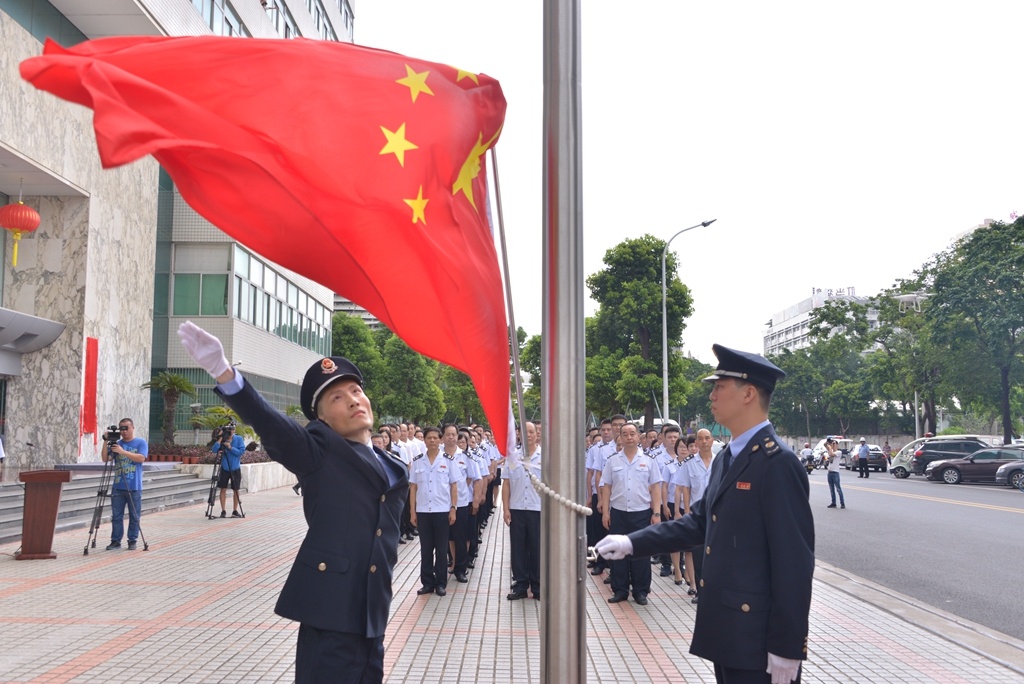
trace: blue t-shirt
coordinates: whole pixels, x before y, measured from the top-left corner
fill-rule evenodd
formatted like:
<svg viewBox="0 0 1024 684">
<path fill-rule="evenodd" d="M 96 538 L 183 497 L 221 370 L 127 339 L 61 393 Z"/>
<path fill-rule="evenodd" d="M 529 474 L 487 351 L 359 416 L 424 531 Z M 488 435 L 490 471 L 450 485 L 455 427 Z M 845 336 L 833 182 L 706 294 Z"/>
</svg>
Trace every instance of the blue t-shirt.
<svg viewBox="0 0 1024 684">
<path fill-rule="evenodd" d="M 113 488 L 132 491 L 142 491 L 142 463 L 137 463 L 126 457 L 115 453 L 114 472 L 114 481 Z M 148 443 L 143 439 L 137 437 L 129 441 L 118 440 L 118 445 L 127 452 L 137 453 L 148 457 Z"/>
<path fill-rule="evenodd" d="M 221 442 L 216 442 L 211 448 L 212 452 L 221 452 L 222 456 L 221 463 L 221 468 L 226 471 L 232 472 L 240 469 L 240 461 L 245 449 L 245 443 L 243 438 L 237 434 L 233 435 L 230 447 L 221 448 L 222 446 Z"/>
</svg>

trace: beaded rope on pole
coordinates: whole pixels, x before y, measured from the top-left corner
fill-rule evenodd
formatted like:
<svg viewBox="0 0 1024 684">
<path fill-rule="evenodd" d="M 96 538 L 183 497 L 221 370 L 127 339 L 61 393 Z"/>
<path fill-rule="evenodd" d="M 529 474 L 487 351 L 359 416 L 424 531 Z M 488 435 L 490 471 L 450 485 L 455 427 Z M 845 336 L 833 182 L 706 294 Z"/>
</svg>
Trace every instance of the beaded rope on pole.
<svg viewBox="0 0 1024 684">
<path fill-rule="evenodd" d="M 523 404 L 522 382 L 520 370 L 518 342 L 511 293 L 511 288 L 505 236 L 498 167 L 495 148 L 489 150 L 494 171 L 494 182 L 499 234 L 502 255 L 507 305 L 509 314 L 510 338 L 520 425 L 525 425 L 525 410 Z M 593 514 L 593 509 L 575 502 L 553 490 L 527 468 L 524 468 L 535 490 L 541 495 L 551 499 L 582 516 L 589 516 Z M 525 444 L 525 428 L 523 434 Z"/>
</svg>

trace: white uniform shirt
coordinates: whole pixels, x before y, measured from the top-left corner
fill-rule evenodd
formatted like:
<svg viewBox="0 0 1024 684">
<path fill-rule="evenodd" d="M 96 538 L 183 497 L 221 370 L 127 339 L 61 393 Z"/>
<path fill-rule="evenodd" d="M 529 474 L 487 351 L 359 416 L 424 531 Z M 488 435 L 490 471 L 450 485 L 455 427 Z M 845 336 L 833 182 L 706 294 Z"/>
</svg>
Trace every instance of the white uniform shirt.
<svg viewBox="0 0 1024 684">
<path fill-rule="evenodd" d="M 631 463 L 622 451 L 613 454 L 605 463 L 601 478 L 601 486 L 610 488 L 610 506 L 620 511 L 635 512 L 650 508 L 651 500 L 650 487 L 662 482 L 660 468 L 655 460 L 638 450 Z"/>
<path fill-rule="evenodd" d="M 517 467 L 502 467 L 502 480 L 507 481 L 510 488 L 510 501 L 509 506 L 511 510 L 541 511 L 541 505 L 540 496 L 533 486 L 527 473 L 527 467 L 537 477 L 541 477 L 541 454 L 539 446 L 527 463 L 526 459 L 519 459 Z"/>
<path fill-rule="evenodd" d="M 458 492 L 457 507 L 469 506 L 473 498 L 473 491 L 469 482 L 481 479 L 475 464 L 469 456 L 462 449 L 457 449 L 455 453 L 452 457 L 453 464 L 456 470 Z"/>
<path fill-rule="evenodd" d="M 691 508 L 698 501 L 702 498 L 708 484 L 711 468 L 715 458 L 714 455 L 706 468 L 700 454 L 695 454 L 690 458 L 686 459 L 676 474 L 676 485 L 690 488 L 690 499 L 689 504 Z M 683 502 L 679 501 L 681 507 Z"/>
<path fill-rule="evenodd" d="M 667 485 L 667 503 L 676 504 L 675 494 L 676 486 L 676 473 L 681 469 L 683 465 L 677 458 L 673 458 L 662 467 L 662 479 Z"/>
<path fill-rule="evenodd" d="M 413 459 L 410 476 L 411 483 L 416 485 L 416 513 L 429 513 L 448 512 L 451 507 L 450 484 L 458 482 L 459 474 L 453 460 L 440 451 L 432 464 L 426 454 L 417 456 Z"/>
</svg>

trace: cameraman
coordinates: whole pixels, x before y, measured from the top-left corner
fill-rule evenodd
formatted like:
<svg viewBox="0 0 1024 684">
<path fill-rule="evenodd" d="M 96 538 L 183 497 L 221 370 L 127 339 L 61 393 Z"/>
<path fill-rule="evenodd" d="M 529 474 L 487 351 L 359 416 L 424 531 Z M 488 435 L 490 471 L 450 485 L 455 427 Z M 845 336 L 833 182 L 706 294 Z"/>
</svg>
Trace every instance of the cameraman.
<svg viewBox="0 0 1024 684">
<path fill-rule="evenodd" d="M 146 460 L 148 453 L 148 445 L 145 439 L 135 437 L 133 420 L 128 417 L 120 421 L 117 430 L 121 437 L 114 441 L 115 433 L 108 432 L 104 437 L 109 447 L 102 452 L 102 460 L 107 463 L 113 455 L 114 460 L 113 469 L 114 477 L 111 495 L 111 542 L 105 550 L 121 548 L 121 540 L 124 532 L 123 525 L 124 511 L 127 503 L 129 517 L 129 524 L 127 538 L 129 550 L 135 550 L 140 527 L 142 479 L 142 465 Z"/>
<path fill-rule="evenodd" d="M 230 483 L 233 495 L 233 507 L 232 518 L 238 518 L 242 517 L 239 512 L 239 491 L 241 479 L 241 458 L 245 448 L 244 439 L 235 433 L 235 423 L 230 423 L 215 430 L 211 451 L 215 453 L 221 453 L 221 462 L 217 485 L 220 491 L 221 518 L 226 518 L 226 490 Z"/>
</svg>

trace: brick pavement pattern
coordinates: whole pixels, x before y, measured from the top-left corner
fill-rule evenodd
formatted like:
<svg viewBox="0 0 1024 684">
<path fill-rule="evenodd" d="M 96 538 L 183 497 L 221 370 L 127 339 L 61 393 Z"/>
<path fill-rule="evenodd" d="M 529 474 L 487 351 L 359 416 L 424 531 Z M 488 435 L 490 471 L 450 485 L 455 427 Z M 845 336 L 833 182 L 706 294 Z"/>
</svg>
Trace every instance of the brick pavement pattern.
<svg viewBox="0 0 1024 684">
<path fill-rule="evenodd" d="M 98 548 L 83 556 L 87 530 L 60 533 L 55 539 L 56 560 L 14 561 L 17 544 L 0 545 L 0 680 L 4 682 L 69 683 L 172 682 L 264 683 L 293 681 L 296 624 L 277 617 L 272 610 L 305 530 L 300 499 L 287 487 L 245 497 L 246 519 L 206 519 L 199 505 L 144 516 L 141 525 L 151 549 L 105 551 L 110 526 L 100 530 Z M 385 642 L 385 679 L 392 684 L 430 682 L 501 683 L 540 682 L 539 601 L 506 601 L 509 583 L 507 532 L 498 512 L 491 519 L 469 584 L 449 583 L 447 597 L 418 596 L 418 543 L 400 545 L 391 618 Z M 993 650 L 954 636 L 963 625 L 932 609 L 904 605 L 890 594 L 881 603 L 864 599 L 864 583 L 820 563 L 814 580 L 809 657 L 804 669 L 803 682 L 909 682 L 955 684 L 1024 682 L 1024 645 L 998 634 Z M 687 653 L 696 608 L 682 588 L 656 574 L 648 607 L 605 602 L 611 591 L 599 579 L 587 575 L 587 680 L 591 682 L 714 682 L 711 665 Z"/>
</svg>

